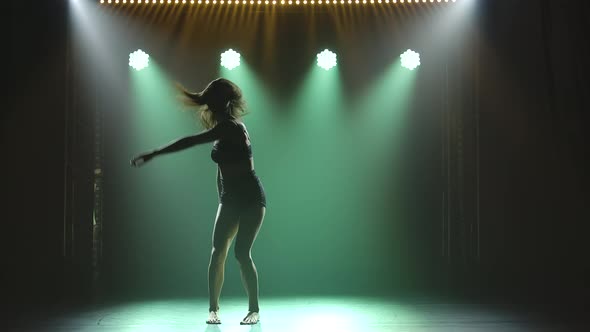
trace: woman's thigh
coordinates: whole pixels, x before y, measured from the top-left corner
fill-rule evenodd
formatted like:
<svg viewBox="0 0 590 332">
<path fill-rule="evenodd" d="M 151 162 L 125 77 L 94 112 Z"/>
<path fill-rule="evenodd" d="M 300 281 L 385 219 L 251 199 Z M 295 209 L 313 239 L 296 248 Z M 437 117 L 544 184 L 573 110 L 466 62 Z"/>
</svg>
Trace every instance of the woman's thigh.
<svg viewBox="0 0 590 332">
<path fill-rule="evenodd" d="M 219 204 L 214 226 L 212 239 L 213 249 L 216 250 L 221 250 L 221 252 L 226 253 L 230 245 L 238 230 L 240 211 L 236 207 L 226 204 Z"/>
<path fill-rule="evenodd" d="M 237 256 L 249 254 L 253 244 L 262 225 L 266 210 L 265 206 L 257 205 L 244 206 L 240 214 L 239 225 L 235 247 L 235 251 Z"/>
</svg>

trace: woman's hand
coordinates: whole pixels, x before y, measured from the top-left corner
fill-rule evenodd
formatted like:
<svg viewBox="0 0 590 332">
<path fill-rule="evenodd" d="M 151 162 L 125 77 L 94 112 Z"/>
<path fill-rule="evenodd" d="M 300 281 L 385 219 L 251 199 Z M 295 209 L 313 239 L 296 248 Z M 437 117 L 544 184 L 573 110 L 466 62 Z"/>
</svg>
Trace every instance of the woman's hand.
<svg viewBox="0 0 590 332">
<path fill-rule="evenodd" d="M 136 167 L 140 167 L 141 166 L 145 163 L 152 159 L 155 155 L 153 152 L 147 152 L 149 153 L 144 153 L 137 156 L 132 159 L 131 160 L 130 162 L 132 166 Z"/>
</svg>

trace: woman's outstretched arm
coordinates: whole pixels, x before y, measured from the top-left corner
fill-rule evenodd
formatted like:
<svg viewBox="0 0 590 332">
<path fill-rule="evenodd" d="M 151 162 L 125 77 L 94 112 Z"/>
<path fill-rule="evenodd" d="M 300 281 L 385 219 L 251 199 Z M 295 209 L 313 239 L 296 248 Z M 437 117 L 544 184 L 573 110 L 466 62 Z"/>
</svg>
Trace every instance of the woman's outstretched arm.
<svg viewBox="0 0 590 332">
<path fill-rule="evenodd" d="M 217 126 L 213 128 L 200 133 L 183 137 L 175 140 L 161 147 L 149 152 L 143 153 L 135 157 L 131 161 L 131 165 L 136 166 L 136 167 L 148 161 L 154 157 L 159 155 L 179 151 L 196 145 L 214 141 L 220 138 L 223 133 L 223 128 Z"/>
<path fill-rule="evenodd" d="M 175 140 L 163 146 L 152 151 L 153 156 L 179 151 L 191 147 L 195 145 L 206 143 L 214 141 L 219 138 L 216 130 L 215 128 L 193 135 L 186 136 Z"/>
</svg>

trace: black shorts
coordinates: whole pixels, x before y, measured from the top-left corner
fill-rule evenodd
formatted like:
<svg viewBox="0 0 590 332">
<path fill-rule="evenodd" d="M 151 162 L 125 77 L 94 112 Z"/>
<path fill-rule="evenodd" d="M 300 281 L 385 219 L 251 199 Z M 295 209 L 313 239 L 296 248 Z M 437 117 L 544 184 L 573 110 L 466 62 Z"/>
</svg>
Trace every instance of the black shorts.
<svg viewBox="0 0 590 332">
<path fill-rule="evenodd" d="M 266 198 L 264 189 L 260 180 L 254 170 L 252 172 L 234 179 L 221 179 L 220 197 L 219 197 L 221 204 L 241 207 L 258 206 L 262 206 L 266 207 Z"/>
</svg>

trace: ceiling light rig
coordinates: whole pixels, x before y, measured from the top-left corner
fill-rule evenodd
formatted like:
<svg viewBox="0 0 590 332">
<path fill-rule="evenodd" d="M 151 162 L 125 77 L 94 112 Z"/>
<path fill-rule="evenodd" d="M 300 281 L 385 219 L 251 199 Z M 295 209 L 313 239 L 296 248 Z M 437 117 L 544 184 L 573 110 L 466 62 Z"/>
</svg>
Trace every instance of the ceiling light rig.
<svg viewBox="0 0 590 332">
<path fill-rule="evenodd" d="M 454 3 L 458 0 L 323 0 L 261 0 L 233 0 L 144 0 L 97 0 L 100 4 L 107 5 L 129 6 L 134 5 L 163 5 L 170 6 L 213 5 L 221 6 L 222 5 L 231 5 L 235 6 L 239 5 L 262 6 L 322 6 L 349 5 L 351 6 L 356 5 L 360 6 L 371 5 L 385 5 L 389 4 L 394 5 L 436 4 L 449 3 Z"/>
</svg>

